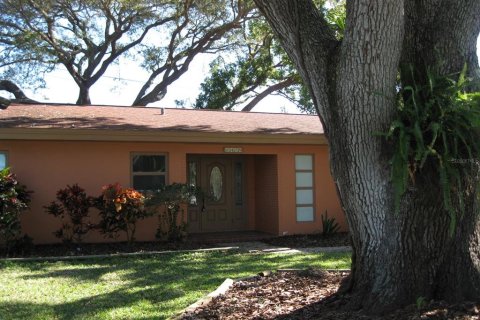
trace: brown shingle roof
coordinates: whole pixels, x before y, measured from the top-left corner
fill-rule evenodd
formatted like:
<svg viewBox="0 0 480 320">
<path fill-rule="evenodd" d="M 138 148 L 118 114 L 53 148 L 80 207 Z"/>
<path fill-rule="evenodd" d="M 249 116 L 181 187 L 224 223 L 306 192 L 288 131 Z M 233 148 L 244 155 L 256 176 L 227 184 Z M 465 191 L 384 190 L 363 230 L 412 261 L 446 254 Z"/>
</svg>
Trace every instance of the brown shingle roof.
<svg viewBox="0 0 480 320">
<path fill-rule="evenodd" d="M 79 129 L 142 131 L 172 131 L 195 132 L 230 133 L 281 134 L 323 134 L 323 129 L 318 116 L 306 115 L 223 111 L 180 109 L 165 109 L 149 107 L 86 106 L 64 105 L 49 105 L 45 104 L 27 105 L 13 104 L 4 110 L 0 110 L 0 128 L 33 128 Z"/>
</svg>

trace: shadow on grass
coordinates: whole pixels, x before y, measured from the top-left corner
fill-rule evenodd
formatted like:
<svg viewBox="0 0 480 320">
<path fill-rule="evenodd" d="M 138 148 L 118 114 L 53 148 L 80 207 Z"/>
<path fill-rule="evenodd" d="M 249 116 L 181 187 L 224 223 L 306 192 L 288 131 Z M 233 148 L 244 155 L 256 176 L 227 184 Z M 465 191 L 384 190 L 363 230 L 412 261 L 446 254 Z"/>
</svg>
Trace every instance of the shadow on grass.
<svg viewBox="0 0 480 320">
<path fill-rule="evenodd" d="M 115 268 L 111 268 L 106 266 L 98 267 L 76 269 L 65 269 L 39 273 L 35 274 L 26 275 L 22 277 L 24 280 L 28 280 L 48 278 L 69 278 L 73 279 L 77 281 L 98 281 L 102 276 L 104 274 L 115 271 Z M 39 271 L 38 269 L 31 271 Z"/>
<path fill-rule="evenodd" d="M 145 257 L 120 257 L 100 259 L 37 263 L 32 262 L 9 264 L 2 266 L 7 272 L 11 267 L 19 272 L 18 281 L 34 282 L 53 278 L 55 283 L 64 283 L 62 290 L 77 292 L 76 286 L 82 286 L 81 290 L 90 290 L 81 297 L 68 297 L 58 302 L 52 302 L 48 298 L 40 299 L 35 294 L 32 298 L 0 299 L 0 319 L 47 319 L 51 318 L 64 319 L 112 318 L 111 311 L 115 314 L 114 318 L 138 318 L 140 314 L 142 319 L 164 319 L 183 309 L 206 293 L 212 291 L 227 277 L 242 277 L 256 274 L 261 271 L 282 268 L 305 268 L 327 258 L 322 255 L 260 255 L 218 252 L 200 253 L 171 254 Z M 344 255 L 329 254 L 328 259 L 335 261 L 346 259 Z M 120 310 L 128 315 L 118 314 Z M 32 290 L 42 290 L 42 288 L 32 288 Z M 0 275 L 0 287 L 3 281 Z"/>
</svg>

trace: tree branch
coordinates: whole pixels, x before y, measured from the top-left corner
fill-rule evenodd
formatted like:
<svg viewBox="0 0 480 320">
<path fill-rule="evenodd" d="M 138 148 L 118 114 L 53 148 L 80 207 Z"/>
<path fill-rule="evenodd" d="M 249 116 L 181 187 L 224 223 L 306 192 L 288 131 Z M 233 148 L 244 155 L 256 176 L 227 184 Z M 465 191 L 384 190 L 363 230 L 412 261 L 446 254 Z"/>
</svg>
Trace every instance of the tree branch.
<svg viewBox="0 0 480 320">
<path fill-rule="evenodd" d="M 328 80 L 328 71 L 331 66 L 332 58 L 339 44 L 334 32 L 330 27 L 323 15 L 310 0 L 278 0 L 274 1 L 264 0 L 254 0 L 258 7 L 267 19 L 274 32 L 280 40 L 285 50 L 296 66 L 305 83 L 308 87 L 318 113 L 323 123 L 328 120 L 329 94 L 329 86 L 335 85 Z M 324 129 L 328 130 L 325 124 Z"/>
<path fill-rule="evenodd" d="M 294 77 L 289 77 L 284 80 L 269 87 L 265 90 L 260 93 L 245 106 L 243 108 L 241 111 L 251 111 L 259 102 L 270 94 L 288 87 L 296 82 Z"/>
<path fill-rule="evenodd" d="M 4 110 L 5 109 L 11 104 L 11 100 L 5 98 L 0 96 L 0 109 Z"/>
<path fill-rule="evenodd" d="M 169 22 L 173 21 L 175 19 L 172 17 L 165 18 L 167 19 L 160 20 L 147 26 L 144 30 L 142 34 L 135 40 L 124 46 L 120 49 L 113 51 L 112 49 L 112 54 L 103 62 L 100 68 L 95 75 L 91 76 L 93 80 L 96 81 L 103 75 L 109 65 L 116 59 L 121 55 L 142 42 L 150 30 L 156 27 L 160 26 Z"/>
<path fill-rule="evenodd" d="M 33 104 L 38 103 L 38 102 L 27 97 L 23 91 L 14 83 L 8 80 L 0 80 L 0 91 L 6 91 L 12 93 L 15 97 L 15 99 L 11 100 L 5 98 L 1 98 L 0 101 L 0 108 L 5 109 L 11 102 L 15 102 L 27 104 Z"/>
<path fill-rule="evenodd" d="M 240 5 L 238 14 L 229 22 L 214 28 L 208 31 L 201 37 L 195 41 L 196 37 L 192 37 L 192 43 L 188 48 L 174 55 L 174 51 L 178 47 L 173 44 L 177 33 L 181 31 L 185 26 L 184 24 L 180 25 L 175 31 L 171 37 L 171 41 L 168 47 L 168 58 L 163 66 L 165 73 L 161 82 L 159 83 L 146 94 L 147 84 L 144 85 L 132 105 L 140 106 L 144 106 L 148 104 L 159 100 L 163 95 L 169 85 L 176 80 L 188 70 L 190 64 L 196 55 L 209 50 L 214 43 L 230 30 L 238 27 L 242 19 L 244 19 L 253 8 L 242 5 Z M 149 85 L 153 82 L 154 78 L 150 77 L 148 81 Z M 186 10 L 185 19 L 189 20 Z M 155 71 L 154 73 L 161 74 Z"/>
</svg>

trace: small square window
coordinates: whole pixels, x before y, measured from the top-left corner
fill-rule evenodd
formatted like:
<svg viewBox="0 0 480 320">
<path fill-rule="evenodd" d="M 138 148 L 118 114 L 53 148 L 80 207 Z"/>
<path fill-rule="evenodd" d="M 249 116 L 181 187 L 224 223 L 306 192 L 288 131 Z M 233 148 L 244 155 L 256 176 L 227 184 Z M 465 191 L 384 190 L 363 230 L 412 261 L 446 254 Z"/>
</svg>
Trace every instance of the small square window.
<svg viewBox="0 0 480 320">
<path fill-rule="evenodd" d="M 296 190 L 296 194 L 297 204 L 300 205 L 312 205 L 313 203 L 313 189 L 298 189 Z"/>
<path fill-rule="evenodd" d="M 311 171 L 313 169 L 312 156 L 310 155 L 296 155 L 295 158 L 295 166 L 296 170 L 307 170 Z"/>
<path fill-rule="evenodd" d="M 312 172 L 297 172 L 296 175 L 296 186 L 297 188 L 302 187 L 312 187 L 313 185 L 313 176 Z"/>
<path fill-rule="evenodd" d="M 166 184 L 166 176 L 167 172 L 166 167 L 166 155 L 150 154 L 134 154 L 132 157 L 132 162 L 131 166 L 132 172 L 132 184 L 134 189 L 145 191 L 153 191 L 159 189 Z"/>
<path fill-rule="evenodd" d="M 297 221 L 300 222 L 310 222 L 314 220 L 314 211 L 313 207 L 297 207 L 296 209 Z"/>
</svg>

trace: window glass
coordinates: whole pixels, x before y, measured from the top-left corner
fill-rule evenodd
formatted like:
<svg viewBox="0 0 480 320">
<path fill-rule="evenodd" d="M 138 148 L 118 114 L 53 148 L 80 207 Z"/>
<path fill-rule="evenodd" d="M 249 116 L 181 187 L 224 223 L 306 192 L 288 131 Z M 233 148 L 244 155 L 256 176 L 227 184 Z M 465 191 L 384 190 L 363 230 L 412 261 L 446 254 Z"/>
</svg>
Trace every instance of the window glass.
<svg viewBox="0 0 480 320">
<path fill-rule="evenodd" d="M 6 153 L 2 152 L 0 152 L 0 170 L 4 170 L 2 169 L 6 168 L 7 164 Z"/>
<path fill-rule="evenodd" d="M 295 158 L 295 166 L 296 170 L 312 170 L 313 168 L 312 160 L 312 156 L 310 155 L 296 155 Z"/>
<path fill-rule="evenodd" d="M 298 222 L 313 222 L 315 217 L 314 198 L 314 182 L 313 155 L 306 155 L 295 155 L 295 171 L 296 175 L 295 179 L 296 195 L 296 218 Z"/>
<path fill-rule="evenodd" d="M 297 204 L 306 205 L 312 205 L 313 203 L 313 191 L 312 189 L 308 189 L 304 190 L 300 189 L 301 190 L 297 190 L 296 193 Z"/>
<path fill-rule="evenodd" d="M 165 176 L 161 175 L 156 176 L 154 175 L 138 175 L 133 177 L 133 188 L 137 190 L 157 190 L 164 185 L 165 185 Z"/>
<path fill-rule="evenodd" d="M 132 174 L 132 184 L 135 189 L 142 191 L 152 191 L 157 190 L 166 184 L 166 155 L 151 155 L 153 154 L 139 155 L 132 155 L 132 162 L 131 166 Z"/>
<path fill-rule="evenodd" d="M 161 155 L 134 155 L 133 158 L 133 172 L 165 172 L 165 156 Z"/>
<path fill-rule="evenodd" d="M 197 186 L 197 163 L 192 161 L 193 162 L 189 162 L 189 185 L 192 186 Z"/>
<path fill-rule="evenodd" d="M 313 185 L 313 177 L 312 172 L 297 172 L 296 175 L 296 186 L 297 188 L 302 187 L 312 187 Z"/>
<path fill-rule="evenodd" d="M 223 176 L 221 171 L 219 167 L 218 166 L 214 166 L 211 171 L 210 176 L 210 186 L 211 194 L 212 196 L 214 201 L 218 201 L 222 198 L 223 188 Z"/>
<path fill-rule="evenodd" d="M 236 162 L 235 165 L 234 180 L 235 204 L 238 205 L 242 205 L 243 203 L 243 166 L 241 162 Z"/>
<path fill-rule="evenodd" d="M 314 212 L 313 207 L 309 206 L 311 207 L 297 207 L 296 213 L 297 215 L 297 221 L 302 222 L 306 222 L 315 220 L 314 219 Z"/>
</svg>

